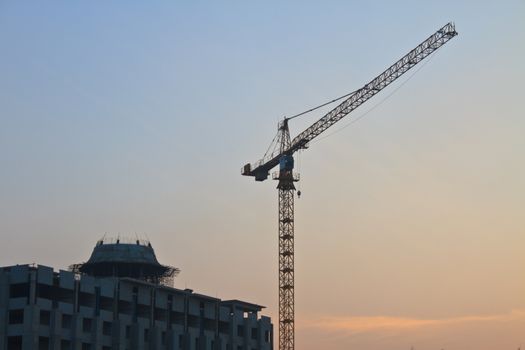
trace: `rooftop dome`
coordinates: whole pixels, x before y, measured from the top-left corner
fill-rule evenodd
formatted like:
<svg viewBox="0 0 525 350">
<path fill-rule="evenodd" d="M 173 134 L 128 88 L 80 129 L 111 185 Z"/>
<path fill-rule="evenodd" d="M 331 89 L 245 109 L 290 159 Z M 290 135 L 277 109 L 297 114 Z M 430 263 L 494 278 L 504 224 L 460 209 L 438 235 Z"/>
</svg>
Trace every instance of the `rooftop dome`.
<svg viewBox="0 0 525 350">
<path fill-rule="evenodd" d="M 137 240 L 124 242 L 120 239 L 113 240 L 107 239 L 103 239 L 98 241 L 88 261 L 81 264 L 72 265 L 71 268 L 74 272 L 83 273 L 96 277 L 126 277 L 138 279 L 153 283 L 172 284 L 172 278 L 179 274 L 179 269 L 168 266 L 162 265 L 158 262 L 150 242 Z"/>
<path fill-rule="evenodd" d="M 99 241 L 93 250 L 91 256 L 86 264 L 109 263 L 107 262 L 122 263 L 133 263 L 155 265 L 160 265 L 156 258 L 154 251 L 150 244 L 141 244 L 139 240 L 135 244 L 125 243 L 120 243 L 120 241 L 110 244 L 106 244 L 102 241 Z"/>
</svg>

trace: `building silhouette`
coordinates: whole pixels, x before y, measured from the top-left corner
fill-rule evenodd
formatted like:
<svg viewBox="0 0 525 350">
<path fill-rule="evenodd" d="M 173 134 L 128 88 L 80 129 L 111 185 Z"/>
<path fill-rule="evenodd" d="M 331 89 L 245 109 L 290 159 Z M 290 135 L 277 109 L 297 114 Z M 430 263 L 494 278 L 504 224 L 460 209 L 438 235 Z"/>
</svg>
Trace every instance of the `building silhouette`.
<svg viewBox="0 0 525 350">
<path fill-rule="evenodd" d="M 269 317 L 258 315 L 264 306 L 238 300 L 223 300 L 194 292 L 190 289 L 178 289 L 173 287 L 173 279 L 180 270 L 158 263 L 151 243 L 141 241 L 129 242 L 102 240 L 97 243 L 89 260 L 85 263 L 72 265 L 68 271 L 62 270 L 56 272 L 50 267 L 39 265 L 19 265 L 0 268 L 0 350 L 36 349 L 57 350 L 140 350 L 144 349 L 221 350 L 273 350 L 273 327 Z"/>
</svg>

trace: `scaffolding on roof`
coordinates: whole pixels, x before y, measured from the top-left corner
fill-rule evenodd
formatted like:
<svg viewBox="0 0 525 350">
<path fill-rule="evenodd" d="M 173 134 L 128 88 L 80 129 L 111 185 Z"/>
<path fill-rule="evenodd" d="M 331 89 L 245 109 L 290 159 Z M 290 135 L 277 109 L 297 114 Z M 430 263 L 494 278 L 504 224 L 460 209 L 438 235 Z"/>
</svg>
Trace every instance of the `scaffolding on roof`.
<svg viewBox="0 0 525 350">
<path fill-rule="evenodd" d="M 111 238 L 104 238 L 98 241 L 88 261 L 84 263 L 74 264 L 69 267 L 70 271 L 80 274 L 84 274 L 96 277 L 128 277 L 144 281 L 155 284 L 160 284 L 168 286 L 173 286 L 173 279 L 177 276 L 180 271 L 178 268 L 160 264 L 157 259 L 151 243 L 146 240 L 141 240 L 121 239 L 120 237 L 115 239 Z"/>
</svg>

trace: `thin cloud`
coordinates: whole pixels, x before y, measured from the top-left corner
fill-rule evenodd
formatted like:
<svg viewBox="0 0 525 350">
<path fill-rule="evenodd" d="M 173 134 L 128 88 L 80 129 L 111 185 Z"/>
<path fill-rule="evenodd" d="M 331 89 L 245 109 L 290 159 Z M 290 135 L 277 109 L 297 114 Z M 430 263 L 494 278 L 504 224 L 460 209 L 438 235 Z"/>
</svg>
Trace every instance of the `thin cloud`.
<svg viewBox="0 0 525 350">
<path fill-rule="evenodd" d="M 509 313 L 492 315 L 474 315 L 448 318 L 432 319 L 425 319 L 382 316 L 360 317 L 321 317 L 315 320 L 311 319 L 304 322 L 302 328 L 315 328 L 326 331 L 343 332 L 353 334 L 366 332 L 383 331 L 396 331 L 416 329 L 426 327 L 439 327 L 462 324 L 480 322 L 505 322 L 519 320 L 525 320 L 525 310 L 514 310 Z"/>
</svg>

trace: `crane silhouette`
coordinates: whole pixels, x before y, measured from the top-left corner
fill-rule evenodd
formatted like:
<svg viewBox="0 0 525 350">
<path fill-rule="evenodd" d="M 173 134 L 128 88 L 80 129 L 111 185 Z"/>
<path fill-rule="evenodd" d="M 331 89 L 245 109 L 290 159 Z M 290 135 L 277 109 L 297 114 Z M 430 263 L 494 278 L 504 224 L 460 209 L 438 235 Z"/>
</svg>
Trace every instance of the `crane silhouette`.
<svg viewBox="0 0 525 350">
<path fill-rule="evenodd" d="M 300 150 L 308 148 L 309 143 L 330 127 L 351 113 L 374 96 L 457 35 L 454 23 L 448 23 L 422 42 L 416 47 L 384 71 L 362 87 L 346 96 L 341 103 L 292 139 L 289 130 L 289 121 L 303 113 L 289 118 L 285 118 L 279 123 L 277 134 L 262 159 L 252 164 L 248 163 L 241 170 L 242 175 L 254 177 L 256 181 L 263 181 L 267 179 L 272 169 L 278 165 L 280 169 L 272 174 L 272 178 L 278 181 L 278 194 L 279 258 L 279 350 L 294 350 L 295 346 L 294 274 L 294 194 L 296 189 L 294 183 L 300 180 L 299 174 L 294 171 L 294 153 Z"/>
</svg>

